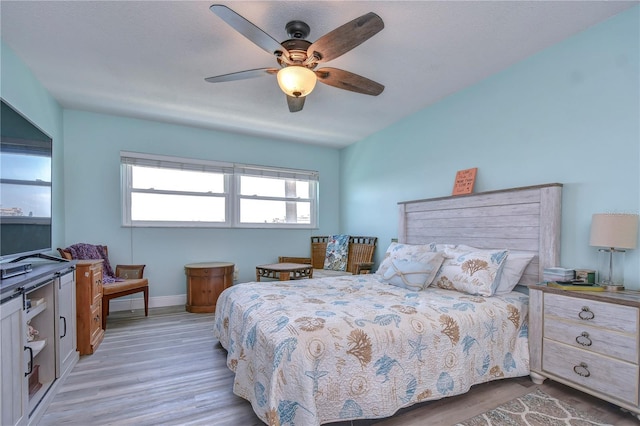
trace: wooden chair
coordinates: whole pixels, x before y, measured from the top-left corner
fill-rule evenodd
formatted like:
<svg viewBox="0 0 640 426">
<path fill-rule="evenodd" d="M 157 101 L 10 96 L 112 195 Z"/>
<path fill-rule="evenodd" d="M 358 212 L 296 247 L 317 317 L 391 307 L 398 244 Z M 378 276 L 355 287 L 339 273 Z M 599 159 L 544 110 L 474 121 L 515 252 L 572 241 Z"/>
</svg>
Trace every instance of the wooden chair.
<svg viewBox="0 0 640 426">
<path fill-rule="evenodd" d="M 148 280 L 142 276 L 146 265 L 116 265 L 115 274 L 116 278 L 121 278 L 124 280 L 108 283 L 103 283 L 102 312 L 102 328 L 106 330 L 106 322 L 109 311 L 109 300 L 140 292 L 143 292 L 145 313 L 148 317 L 148 297 L 149 291 Z M 70 252 L 64 249 L 58 248 L 57 250 L 63 258 L 71 260 L 72 256 Z M 106 255 L 108 255 L 108 251 L 107 246 L 102 246 Z"/>
<path fill-rule="evenodd" d="M 341 274 L 352 274 L 371 273 L 374 264 L 373 257 L 377 241 L 377 237 L 358 236 L 350 236 L 346 271 Z M 279 263 L 296 263 L 311 264 L 314 269 L 313 277 L 319 277 L 323 276 L 325 258 L 327 245 L 329 236 L 311 236 L 311 257 L 295 257 L 279 256 Z M 337 271 L 324 271 L 332 273 L 329 275 L 342 275 Z"/>
</svg>

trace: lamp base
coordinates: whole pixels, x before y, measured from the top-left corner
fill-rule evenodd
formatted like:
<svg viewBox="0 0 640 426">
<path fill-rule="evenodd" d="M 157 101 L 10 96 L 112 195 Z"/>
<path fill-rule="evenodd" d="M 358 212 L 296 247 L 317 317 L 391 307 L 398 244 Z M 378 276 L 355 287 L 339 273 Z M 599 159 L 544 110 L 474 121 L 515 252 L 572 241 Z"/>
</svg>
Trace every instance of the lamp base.
<svg viewBox="0 0 640 426">
<path fill-rule="evenodd" d="M 613 284 L 599 283 L 598 286 L 603 287 L 605 291 L 614 292 L 621 291 L 625 290 L 625 289 L 624 285 L 617 284 Z"/>
<path fill-rule="evenodd" d="M 626 252 L 623 249 L 610 248 L 606 249 L 598 249 L 598 276 L 597 280 L 599 284 L 604 287 L 619 287 L 620 291 L 624 289 L 624 260 Z"/>
</svg>

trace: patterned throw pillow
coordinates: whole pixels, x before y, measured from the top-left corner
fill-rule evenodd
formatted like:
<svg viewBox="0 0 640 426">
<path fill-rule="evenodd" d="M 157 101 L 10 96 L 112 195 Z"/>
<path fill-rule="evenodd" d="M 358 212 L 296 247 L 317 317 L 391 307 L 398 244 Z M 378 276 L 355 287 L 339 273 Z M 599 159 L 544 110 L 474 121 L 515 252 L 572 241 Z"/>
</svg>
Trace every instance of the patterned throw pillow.
<svg viewBox="0 0 640 426">
<path fill-rule="evenodd" d="M 432 253 L 429 259 L 424 258 L 421 262 L 416 262 L 405 259 L 395 259 L 391 261 L 391 267 L 387 269 L 383 276 L 384 280 L 393 285 L 413 291 L 419 291 L 425 289 L 430 285 L 434 278 L 444 259 L 443 253 Z"/>
<path fill-rule="evenodd" d="M 504 262 L 508 254 L 508 250 L 477 250 L 469 251 L 459 246 L 455 248 L 448 248 L 444 250 L 446 257 L 434 280 L 437 286 L 441 288 L 454 290 L 473 295 L 492 296 L 497 287 Z"/>
<path fill-rule="evenodd" d="M 348 235 L 333 235 L 329 236 L 326 249 L 326 253 L 324 265 L 324 269 L 340 271 L 346 271 L 348 259 L 349 237 Z"/>
<path fill-rule="evenodd" d="M 445 252 L 445 250 L 451 249 L 455 249 L 458 245 L 453 244 L 431 243 L 429 246 L 431 247 L 432 251 L 441 252 Z"/>
<path fill-rule="evenodd" d="M 499 278 L 494 295 L 502 295 L 511 292 L 519 282 L 527 266 L 535 256 L 535 253 L 529 252 L 516 252 L 510 251 L 502 267 L 502 272 Z M 456 247 L 462 250 L 472 251 L 483 250 L 473 247 L 464 245 L 460 245 Z M 498 249 L 493 250 L 498 252 Z"/>
<path fill-rule="evenodd" d="M 412 262 L 421 262 L 424 260 L 428 261 L 436 250 L 435 247 L 429 244 L 407 244 L 392 242 L 385 253 L 385 256 L 376 273 L 383 276 L 392 265 L 393 260 L 400 259 Z"/>
</svg>

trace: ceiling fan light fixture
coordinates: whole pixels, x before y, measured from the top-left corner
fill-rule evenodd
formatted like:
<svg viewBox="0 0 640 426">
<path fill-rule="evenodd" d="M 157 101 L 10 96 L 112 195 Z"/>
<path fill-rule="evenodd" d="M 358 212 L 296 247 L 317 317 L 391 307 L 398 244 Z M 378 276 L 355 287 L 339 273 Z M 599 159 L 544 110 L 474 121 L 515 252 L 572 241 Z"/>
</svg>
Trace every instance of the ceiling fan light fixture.
<svg viewBox="0 0 640 426">
<path fill-rule="evenodd" d="M 277 81 L 282 91 L 289 96 L 298 97 L 302 97 L 306 96 L 313 91 L 317 81 L 317 77 L 313 71 L 303 66 L 293 65 L 280 69 L 277 74 Z"/>
</svg>

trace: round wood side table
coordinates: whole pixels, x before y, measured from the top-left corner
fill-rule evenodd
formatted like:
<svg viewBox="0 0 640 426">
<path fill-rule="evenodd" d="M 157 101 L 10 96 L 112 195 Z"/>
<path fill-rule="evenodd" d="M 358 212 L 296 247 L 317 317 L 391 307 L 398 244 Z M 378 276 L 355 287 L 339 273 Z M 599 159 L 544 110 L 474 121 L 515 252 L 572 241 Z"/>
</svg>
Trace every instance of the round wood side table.
<svg viewBox="0 0 640 426">
<path fill-rule="evenodd" d="M 184 265 L 187 282 L 187 302 L 185 307 L 187 312 L 196 313 L 210 313 L 215 312 L 217 299 L 223 290 L 233 285 L 234 263 L 226 262 L 205 262 L 203 263 L 195 263 Z"/>
</svg>

